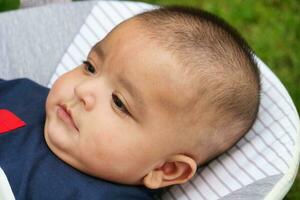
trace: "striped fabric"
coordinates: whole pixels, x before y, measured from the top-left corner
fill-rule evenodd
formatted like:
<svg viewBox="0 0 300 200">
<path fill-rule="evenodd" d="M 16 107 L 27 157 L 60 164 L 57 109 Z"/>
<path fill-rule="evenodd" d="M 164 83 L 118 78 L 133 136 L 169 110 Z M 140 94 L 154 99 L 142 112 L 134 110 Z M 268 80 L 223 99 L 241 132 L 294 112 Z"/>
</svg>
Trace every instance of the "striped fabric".
<svg viewBox="0 0 300 200">
<path fill-rule="evenodd" d="M 170 199 L 181 200 L 221 199 L 227 195 L 257 181 L 273 175 L 286 175 L 293 164 L 293 168 L 299 160 L 299 118 L 295 107 L 289 95 L 283 85 L 264 63 L 257 59 L 262 76 L 262 85 L 261 102 L 258 117 L 253 127 L 235 146 L 206 166 L 198 169 L 197 173 L 192 180 L 185 184 L 172 187 L 160 198 L 164 200 Z M 85 59 L 89 51 L 93 45 L 104 37 L 115 25 L 141 11 L 154 8 L 155 6 L 143 3 L 132 2 L 104 1 L 99 1 L 94 7 L 76 36 L 63 56 L 48 86 L 51 87 L 53 83 L 60 75 L 77 66 Z"/>
</svg>

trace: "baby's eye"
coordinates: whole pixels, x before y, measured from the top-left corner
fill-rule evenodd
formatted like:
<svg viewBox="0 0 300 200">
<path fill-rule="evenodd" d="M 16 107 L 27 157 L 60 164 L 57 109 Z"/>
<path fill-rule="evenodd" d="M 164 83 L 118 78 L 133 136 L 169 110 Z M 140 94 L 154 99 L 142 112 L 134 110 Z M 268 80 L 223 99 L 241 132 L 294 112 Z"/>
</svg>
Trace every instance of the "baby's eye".
<svg viewBox="0 0 300 200">
<path fill-rule="evenodd" d="M 94 66 L 88 61 L 83 61 L 84 66 L 84 70 L 88 73 L 91 74 L 95 74 L 96 72 L 96 70 Z"/>
<path fill-rule="evenodd" d="M 117 95 L 113 94 L 112 93 L 112 98 L 114 103 L 118 109 L 126 114 L 129 114 L 129 112 L 125 105 L 123 103 L 119 98 Z"/>
</svg>

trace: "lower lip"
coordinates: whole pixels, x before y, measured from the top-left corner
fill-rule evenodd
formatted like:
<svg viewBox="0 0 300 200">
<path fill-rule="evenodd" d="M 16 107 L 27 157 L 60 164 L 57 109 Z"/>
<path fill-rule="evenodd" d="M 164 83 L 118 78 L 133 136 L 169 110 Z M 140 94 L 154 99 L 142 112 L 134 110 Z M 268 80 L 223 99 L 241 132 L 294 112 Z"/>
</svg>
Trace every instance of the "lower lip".
<svg viewBox="0 0 300 200">
<path fill-rule="evenodd" d="M 74 129 L 78 131 L 78 130 L 75 125 L 72 119 L 68 113 L 60 106 L 59 106 L 57 110 L 57 114 L 60 119 L 65 122 L 68 126 L 73 128 Z"/>
</svg>

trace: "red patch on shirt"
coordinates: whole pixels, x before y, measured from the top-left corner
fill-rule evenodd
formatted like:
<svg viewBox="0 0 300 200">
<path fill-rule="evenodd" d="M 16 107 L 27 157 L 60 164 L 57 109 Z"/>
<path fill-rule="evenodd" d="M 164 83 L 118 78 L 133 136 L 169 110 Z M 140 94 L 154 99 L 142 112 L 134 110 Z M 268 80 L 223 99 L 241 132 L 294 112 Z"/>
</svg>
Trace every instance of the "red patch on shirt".
<svg viewBox="0 0 300 200">
<path fill-rule="evenodd" d="M 7 133 L 5 132 L 11 131 L 24 126 L 27 124 L 23 121 L 13 113 L 8 110 L 4 109 L 0 109 L 0 134 Z"/>
</svg>

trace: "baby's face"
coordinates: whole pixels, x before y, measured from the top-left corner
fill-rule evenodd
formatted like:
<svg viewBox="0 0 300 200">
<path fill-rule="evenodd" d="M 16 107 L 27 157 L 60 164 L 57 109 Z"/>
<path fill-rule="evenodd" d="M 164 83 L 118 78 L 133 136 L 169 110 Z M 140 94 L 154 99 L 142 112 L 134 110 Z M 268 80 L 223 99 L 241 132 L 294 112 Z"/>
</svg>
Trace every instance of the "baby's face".
<svg viewBox="0 0 300 200">
<path fill-rule="evenodd" d="M 109 180 L 129 184 L 139 184 L 144 176 L 152 170 L 161 166 L 168 157 L 180 150 L 179 139 L 176 135 L 176 125 L 174 120 L 178 106 L 182 105 L 184 100 L 178 91 L 185 90 L 179 83 L 177 72 L 174 67 L 176 63 L 170 54 L 156 46 L 144 37 L 143 33 L 135 22 L 130 21 L 122 24 L 109 34 L 91 50 L 87 59 L 90 64 L 83 64 L 71 71 L 61 76 L 54 84 L 47 99 L 46 108 L 45 139 L 50 149 L 61 159 L 72 166 L 86 173 Z"/>
</svg>

